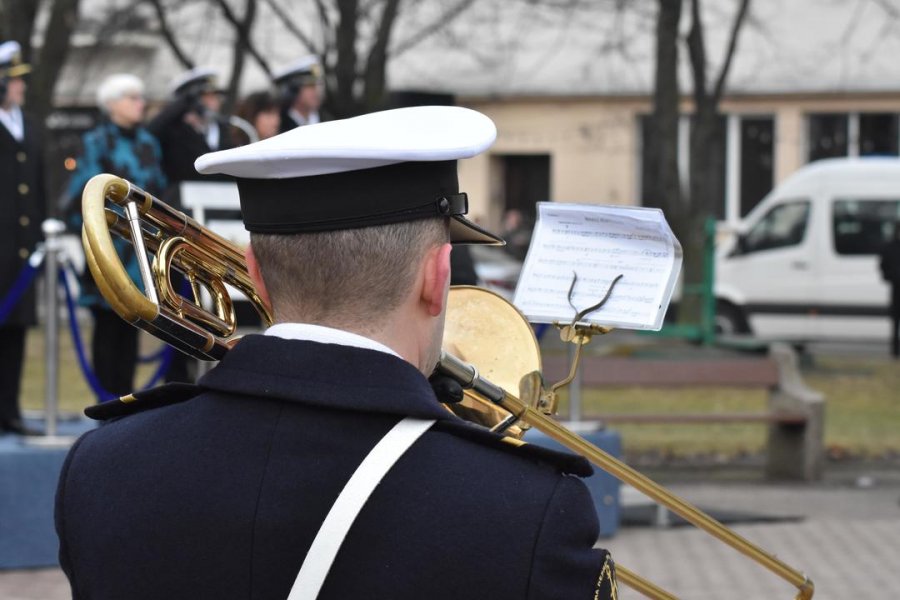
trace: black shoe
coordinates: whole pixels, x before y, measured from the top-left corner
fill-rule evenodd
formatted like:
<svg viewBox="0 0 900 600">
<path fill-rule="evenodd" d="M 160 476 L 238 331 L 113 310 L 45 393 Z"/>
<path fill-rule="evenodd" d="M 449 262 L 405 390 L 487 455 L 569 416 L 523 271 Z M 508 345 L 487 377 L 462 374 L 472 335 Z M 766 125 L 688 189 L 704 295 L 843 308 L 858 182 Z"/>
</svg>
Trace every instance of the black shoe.
<svg viewBox="0 0 900 600">
<path fill-rule="evenodd" d="M 41 432 L 27 427 L 21 419 L 17 418 L 15 419 L 7 420 L 0 423 L 0 430 L 7 432 L 25 436 L 38 436 L 43 434 Z"/>
</svg>

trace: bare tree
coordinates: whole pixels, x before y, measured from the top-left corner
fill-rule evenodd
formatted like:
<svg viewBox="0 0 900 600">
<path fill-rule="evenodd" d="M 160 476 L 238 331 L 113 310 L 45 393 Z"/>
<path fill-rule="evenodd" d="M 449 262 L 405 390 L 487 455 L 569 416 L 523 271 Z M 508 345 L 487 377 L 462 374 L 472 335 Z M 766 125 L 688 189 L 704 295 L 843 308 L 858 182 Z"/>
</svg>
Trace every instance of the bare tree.
<svg viewBox="0 0 900 600">
<path fill-rule="evenodd" d="M 726 51 L 718 72 L 710 84 L 707 67 L 709 62 L 704 36 L 701 0 L 690 0 L 690 28 L 686 41 L 693 85 L 692 95 L 694 110 L 691 129 L 689 183 L 686 196 L 678 175 L 678 125 L 680 97 L 677 78 L 679 24 L 681 20 L 682 0 L 658 0 L 657 28 L 656 79 L 654 91 L 654 112 L 652 124 L 657 147 L 653 148 L 655 184 L 652 196 L 660 207 L 664 208 L 670 223 L 684 250 L 684 284 L 687 289 L 697 289 L 704 279 L 704 226 L 707 219 L 714 216 L 717 203 L 721 201 L 718 179 L 724 154 L 724 133 L 719 107 L 728 75 L 737 47 L 740 33 L 749 9 L 749 0 L 738 0 L 737 10 L 731 23 Z M 695 324 L 701 322 L 702 308 L 700 295 L 685 294 L 680 302 L 679 322 Z"/>
<path fill-rule="evenodd" d="M 384 106 L 386 93 L 386 68 L 391 58 L 410 49 L 443 29 L 468 9 L 476 0 L 453 0 L 445 2 L 437 16 L 414 30 L 406 31 L 406 37 L 395 44 L 391 42 L 397 20 L 401 12 L 412 7 L 411 3 L 398 0 L 315 0 L 314 18 L 305 23 L 300 22 L 296 12 L 292 14 L 285 10 L 280 0 L 265 0 L 288 31 L 292 33 L 304 49 L 319 56 L 325 68 L 327 108 L 335 117 L 345 117 L 372 111 Z"/>
<path fill-rule="evenodd" d="M 704 237 L 696 233 L 704 230 L 705 221 L 715 215 L 715 208 L 723 193 L 717 184 L 719 180 L 716 174 L 722 172 L 725 143 L 725 135 L 719 107 L 728 75 L 737 47 L 739 36 L 747 14 L 750 0 L 740 0 L 730 29 L 725 56 L 717 74 L 710 84 L 707 75 L 707 64 L 708 60 L 701 14 L 701 0 L 692 0 L 691 26 L 687 41 L 693 81 L 694 114 L 690 146 L 690 200 L 688 209 L 683 221 L 677 224 L 683 231 L 694 233 L 682 238 L 685 251 L 685 285 L 702 284 L 704 275 Z M 701 299 L 697 295 L 685 296 L 681 304 L 680 321 L 700 323 L 702 313 Z"/>
<path fill-rule="evenodd" d="M 71 34 L 76 29 L 79 0 L 0 0 L 0 27 L 2 27 L 2 40 L 17 40 L 22 47 L 25 60 L 34 64 L 34 71 L 28 91 L 29 110 L 42 121 L 52 109 L 53 93 L 66 59 L 70 45 Z M 43 34 L 43 43 L 38 49 L 34 48 L 32 44 L 38 15 L 45 9 L 49 14 L 49 19 Z"/>
</svg>

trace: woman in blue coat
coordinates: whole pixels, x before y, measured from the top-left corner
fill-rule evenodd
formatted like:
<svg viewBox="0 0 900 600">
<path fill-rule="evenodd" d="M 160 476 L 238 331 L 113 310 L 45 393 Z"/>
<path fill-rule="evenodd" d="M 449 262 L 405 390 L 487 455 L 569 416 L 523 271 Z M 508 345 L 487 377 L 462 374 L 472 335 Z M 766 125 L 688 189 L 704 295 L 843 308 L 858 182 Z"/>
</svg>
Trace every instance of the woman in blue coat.
<svg viewBox="0 0 900 600">
<path fill-rule="evenodd" d="M 104 116 L 101 124 L 83 135 L 83 150 L 69 185 L 68 193 L 76 210 L 70 219 L 72 225 L 80 227 L 81 215 L 77 209 L 84 186 L 91 177 L 101 173 L 109 173 L 122 177 L 155 196 L 160 196 L 167 183 L 161 167 L 161 151 L 156 138 L 142 125 L 145 111 L 144 86 L 140 79 L 130 74 L 116 74 L 107 77 L 97 89 L 97 102 Z M 94 319 L 92 350 L 93 368 L 102 387 L 111 397 L 123 395 L 132 391 L 138 348 L 138 330 L 120 318 L 103 299 L 86 269 L 82 281 L 80 303 L 90 309 Z M 137 261 L 131 244 L 123 240 L 116 240 L 115 244 L 121 258 L 133 280 L 139 282 L 140 278 Z"/>
</svg>

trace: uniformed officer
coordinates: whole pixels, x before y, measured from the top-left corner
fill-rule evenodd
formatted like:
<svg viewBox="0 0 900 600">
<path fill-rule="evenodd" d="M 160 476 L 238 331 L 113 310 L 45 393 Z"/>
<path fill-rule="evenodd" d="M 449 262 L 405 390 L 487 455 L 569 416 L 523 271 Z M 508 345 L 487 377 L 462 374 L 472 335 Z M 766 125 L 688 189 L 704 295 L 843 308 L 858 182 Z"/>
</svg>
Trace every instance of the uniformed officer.
<svg viewBox="0 0 900 600">
<path fill-rule="evenodd" d="M 199 67 L 182 73 L 170 83 L 171 100 L 148 124 L 148 128 L 159 140 L 163 155 L 162 165 L 170 187 L 164 199 L 172 204 L 178 204 L 177 198 L 172 195 L 177 189 L 179 182 L 201 179 L 193 167 L 194 161 L 203 154 L 233 147 L 228 124 L 220 114 L 222 102 L 222 91 L 218 84 L 217 74 L 212 68 Z"/>
<path fill-rule="evenodd" d="M 70 452 L 61 475 L 56 512 L 61 564 L 71 581 L 75 598 L 422 599 L 589 599 L 614 597 L 615 577 L 609 554 L 593 547 L 598 535 L 597 518 L 582 477 L 592 471 L 584 459 L 513 443 L 455 416 L 441 406 L 428 380 L 440 351 L 453 243 L 498 243 L 500 239 L 465 219 L 468 198 L 458 188 L 456 161 L 483 152 L 495 139 L 494 123 L 480 113 L 456 107 L 415 107 L 304 127 L 251 145 L 200 157 L 198 171 L 236 176 L 245 224 L 251 235 L 247 267 L 261 295 L 274 311 L 276 324 L 261 335 L 247 335 L 195 386 L 176 384 L 95 407 L 90 412 L 108 424 L 83 436 Z"/>
<path fill-rule="evenodd" d="M 44 173 L 41 138 L 38 123 L 22 111 L 27 83 L 23 77 L 31 71 L 30 65 L 22 63 L 19 43 L 13 41 L 0 43 L 0 300 L 10 293 L 19 275 L 38 242 L 42 239 L 41 224 L 46 215 Z M 35 434 L 22 423 L 19 406 L 20 381 L 23 363 L 26 329 L 36 322 L 35 293 L 33 285 L 26 292 L 4 322 L 0 324 L 0 433 Z"/>
<path fill-rule="evenodd" d="M 324 82 L 322 69 L 317 56 L 309 55 L 301 58 L 273 73 L 273 80 L 278 89 L 282 99 L 281 131 L 285 132 L 297 127 L 318 123 L 327 119 L 319 112 L 323 100 Z"/>
</svg>

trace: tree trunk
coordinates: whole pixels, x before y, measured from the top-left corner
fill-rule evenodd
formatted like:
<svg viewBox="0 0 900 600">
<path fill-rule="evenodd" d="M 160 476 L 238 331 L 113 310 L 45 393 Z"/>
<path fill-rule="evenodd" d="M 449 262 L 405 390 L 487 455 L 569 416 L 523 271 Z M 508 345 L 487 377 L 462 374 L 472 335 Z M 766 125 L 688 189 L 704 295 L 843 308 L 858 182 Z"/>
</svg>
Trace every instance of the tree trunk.
<svg viewBox="0 0 900 600">
<path fill-rule="evenodd" d="M 678 52 L 678 26 L 681 15 L 682 0 L 659 0 L 659 10 L 657 24 L 656 68 L 653 113 L 651 120 L 650 168 L 654 174 L 651 189 L 644 196 L 650 206 L 669 208 L 670 219 L 678 217 L 675 213 L 681 206 L 681 189 L 678 170 L 678 141 L 679 95 L 677 76 Z"/>
<path fill-rule="evenodd" d="M 387 0 L 383 9 L 376 38 L 371 48 L 366 61 L 364 103 L 366 112 L 380 109 L 384 102 L 386 79 L 385 75 L 387 58 L 387 50 L 391 34 L 398 10 L 400 0 Z"/>
<path fill-rule="evenodd" d="M 359 11 L 357 0 L 342 0 L 338 3 L 339 13 L 339 22 L 336 28 L 336 43 L 337 57 L 334 76 L 335 88 L 327 101 L 336 118 L 344 118 L 354 116 L 363 112 L 358 104 L 354 92 L 357 79 L 357 52 L 356 48 Z"/>
<path fill-rule="evenodd" d="M 55 0 L 50 13 L 50 17 L 44 37 L 44 43 L 37 62 L 37 67 L 32 75 L 28 91 L 29 110 L 43 122 L 52 110 L 55 87 L 65 63 L 70 47 L 71 35 L 77 25 L 79 0 Z"/>
<path fill-rule="evenodd" d="M 236 30 L 237 38 L 233 52 L 231 74 L 222 108 L 222 114 L 231 114 L 236 103 L 246 57 L 250 48 L 249 39 L 256 13 L 257 4 L 255 0 L 247 0 L 243 18 L 233 24 Z"/>
<path fill-rule="evenodd" d="M 18 42 L 22 48 L 22 54 L 25 62 L 33 62 L 31 42 L 36 16 L 40 2 L 33 0 L 2 0 L 2 20 L 0 20 L 0 39 L 6 41 L 13 40 Z"/>
</svg>

